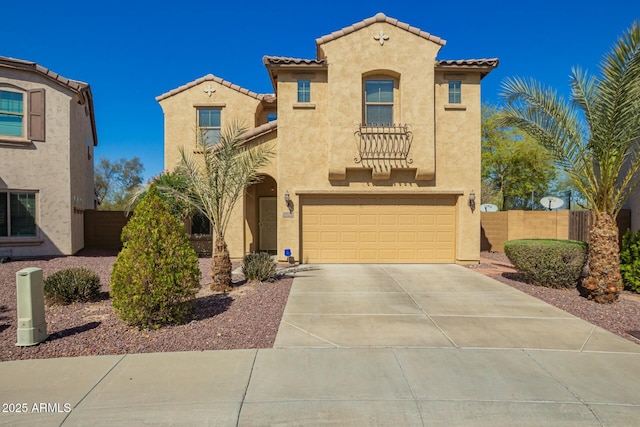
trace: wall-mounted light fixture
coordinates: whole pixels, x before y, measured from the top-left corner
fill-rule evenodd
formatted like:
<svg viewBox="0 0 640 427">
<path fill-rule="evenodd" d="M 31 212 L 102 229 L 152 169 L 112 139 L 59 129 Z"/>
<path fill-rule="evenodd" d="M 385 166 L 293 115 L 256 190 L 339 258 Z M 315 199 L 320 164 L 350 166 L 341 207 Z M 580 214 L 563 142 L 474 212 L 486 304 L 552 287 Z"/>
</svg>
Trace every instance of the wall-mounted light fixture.
<svg viewBox="0 0 640 427">
<path fill-rule="evenodd" d="M 293 201 L 291 199 L 290 195 L 288 191 L 287 190 L 284 194 L 284 198 L 286 205 L 289 210 L 290 213 L 292 213 L 294 209 Z"/>
<path fill-rule="evenodd" d="M 474 212 L 476 206 L 475 203 L 476 194 L 475 193 L 472 189 L 469 195 L 468 204 L 471 209 L 472 212 Z"/>
</svg>

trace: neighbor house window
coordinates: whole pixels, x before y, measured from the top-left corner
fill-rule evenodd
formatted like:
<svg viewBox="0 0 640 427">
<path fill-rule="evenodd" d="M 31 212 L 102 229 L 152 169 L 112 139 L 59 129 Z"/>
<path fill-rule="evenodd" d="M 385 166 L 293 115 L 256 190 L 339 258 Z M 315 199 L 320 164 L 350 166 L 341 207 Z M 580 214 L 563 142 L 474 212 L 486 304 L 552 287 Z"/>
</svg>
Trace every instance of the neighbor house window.
<svg viewBox="0 0 640 427">
<path fill-rule="evenodd" d="M 452 104 L 457 104 L 461 103 L 461 81 L 449 81 L 449 89 L 448 87 L 449 93 L 448 91 L 449 97 L 449 103 Z"/>
<path fill-rule="evenodd" d="M 31 192 L 0 192 L 0 237 L 31 237 L 36 236 L 36 216 L 35 193 Z"/>
<path fill-rule="evenodd" d="M 221 130 L 221 109 L 198 109 L 198 124 L 199 136 L 205 144 L 210 145 L 218 143 L 219 141 Z"/>
<path fill-rule="evenodd" d="M 0 90 L 0 135 L 19 137 L 23 137 L 24 109 L 24 101 L 22 93 Z"/>
<path fill-rule="evenodd" d="M 394 90 L 394 80 L 365 80 L 365 108 L 364 117 L 367 125 L 393 125 Z"/>
<path fill-rule="evenodd" d="M 198 211 L 191 219 L 191 233 L 189 234 L 196 235 L 210 235 L 211 233 L 210 220 L 203 214 Z"/>
<path fill-rule="evenodd" d="M 310 102 L 310 80 L 297 80 L 297 101 L 300 103 L 306 103 Z"/>
<path fill-rule="evenodd" d="M 45 89 L 40 89 L 30 90 L 21 92 L 20 90 L 8 90 L 0 88 L 0 137 L 10 137 L 24 139 L 28 139 L 34 141 L 45 141 Z"/>
</svg>

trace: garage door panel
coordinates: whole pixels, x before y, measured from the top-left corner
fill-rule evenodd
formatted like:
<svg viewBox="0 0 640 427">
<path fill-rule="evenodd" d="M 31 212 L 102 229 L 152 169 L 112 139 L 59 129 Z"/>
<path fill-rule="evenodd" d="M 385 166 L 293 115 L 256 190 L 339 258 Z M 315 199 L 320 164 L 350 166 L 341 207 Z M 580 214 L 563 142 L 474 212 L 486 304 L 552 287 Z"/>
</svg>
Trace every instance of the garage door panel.
<svg viewBox="0 0 640 427">
<path fill-rule="evenodd" d="M 416 262 L 453 262 L 455 258 L 455 228 L 456 224 L 455 205 L 455 197 L 381 196 L 369 197 L 365 196 L 351 197 L 321 197 L 304 197 L 302 201 L 302 253 L 304 262 L 369 262 L 373 263 Z"/>
</svg>

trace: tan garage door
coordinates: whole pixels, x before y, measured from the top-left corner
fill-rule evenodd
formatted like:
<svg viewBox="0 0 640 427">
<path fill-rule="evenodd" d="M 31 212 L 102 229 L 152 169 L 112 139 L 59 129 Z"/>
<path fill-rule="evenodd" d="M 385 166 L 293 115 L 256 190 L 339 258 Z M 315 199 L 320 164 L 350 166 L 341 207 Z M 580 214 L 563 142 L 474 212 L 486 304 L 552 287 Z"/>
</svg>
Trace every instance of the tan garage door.
<svg viewBox="0 0 640 427">
<path fill-rule="evenodd" d="M 454 262 L 455 254 L 455 198 L 451 196 L 443 197 L 407 196 L 346 196 L 334 197 L 304 196 L 302 200 L 302 261 L 310 263 L 445 263 Z"/>
</svg>

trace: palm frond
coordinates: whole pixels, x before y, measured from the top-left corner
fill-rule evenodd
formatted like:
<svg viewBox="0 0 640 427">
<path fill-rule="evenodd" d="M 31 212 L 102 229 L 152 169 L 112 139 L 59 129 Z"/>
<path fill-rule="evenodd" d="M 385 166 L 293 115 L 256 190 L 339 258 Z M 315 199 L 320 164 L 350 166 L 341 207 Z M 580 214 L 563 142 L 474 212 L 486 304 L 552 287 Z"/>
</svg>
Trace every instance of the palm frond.
<svg viewBox="0 0 640 427">
<path fill-rule="evenodd" d="M 559 97 L 555 91 L 532 80 L 510 79 L 503 84 L 503 96 L 506 101 L 501 122 L 506 126 L 515 126 L 530 134 L 551 152 L 558 166 L 570 176 L 596 212 L 605 212 L 615 216 L 638 185 L 640 165 L 638 145 L 640 141 L 640 28 L 636 21 L 605 56 L 601 66 L 601 76 L 595 78 L 579 68 L 573 68 L 570 82 L 572 91 L 570 103 Z"/>
<path fill-rule="evenodd" d="M 181 168 L 189 178 L 194 197 L 198 201 L 201 211 L 210 221 L 216 236 L 224 236 L 232 215 L 234 207 L 245 192 L 247 187 L 261 181 L 259 171 L 269 163 L 273 153 L 273 148 L 265 144 L 250 148 L 244 146 L 244 135 L 247 129 L 240 123 L 236 121 L 223 128 L 218 141 L 214 144 L 209 144 L 201 138 L 198 142 L 197 148 L 193 154 L 187 154 L 185 150 L 181 149 Z"/>
</svg>

